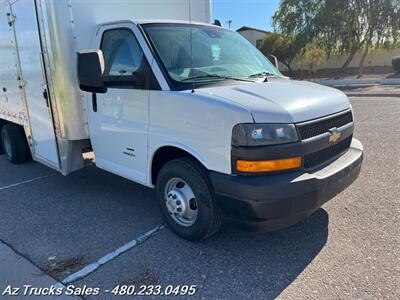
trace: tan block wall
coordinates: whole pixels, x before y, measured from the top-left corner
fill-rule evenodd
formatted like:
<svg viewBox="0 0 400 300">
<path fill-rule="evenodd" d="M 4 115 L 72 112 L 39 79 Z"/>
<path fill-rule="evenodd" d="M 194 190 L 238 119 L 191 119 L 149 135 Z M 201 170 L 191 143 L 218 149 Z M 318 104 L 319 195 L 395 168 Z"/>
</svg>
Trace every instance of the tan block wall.
<svg viewBox="0 0 400 300">
<path fill-rule="evenodd" d="M 364 63 L 366 67 L 387 66 L 392 66 L 392 58 L 396 56 L 400 56 L 400 48 L 388 50 L 382 49 L 374 49 L 370 50 L 366 58 Z M 325 63 L 320 66 L 320 69 L 330 69 L 339 68 L 343 65 L 347 58 L 349 54 L 345 54 L 343 55 L 334 55 L 329 58 Z M 359 51 L 355 56 L 352 61 L 349 67 L 358 67 L 360 63 L 362 55 L 362 51 Z M 293 65 L 295 69 L 300 69 L 300 66 L 297 59 L 296 59 Z"/>
</svg>

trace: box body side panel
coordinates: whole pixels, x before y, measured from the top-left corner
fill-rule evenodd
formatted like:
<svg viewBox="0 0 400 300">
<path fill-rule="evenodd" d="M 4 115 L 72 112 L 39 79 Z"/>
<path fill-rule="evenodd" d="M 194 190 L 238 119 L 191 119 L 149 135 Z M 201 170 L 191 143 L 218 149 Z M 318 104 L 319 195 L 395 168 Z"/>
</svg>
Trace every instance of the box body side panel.
<svg viewBox="0 0 400 300">
<path fill-rule="evenodd" d="M 26 126 L 28 125 L 28 119 L 24 109 L 22 95 L 19 86 L 16 50 L 13 30 L 9 23 L 12 20 L 7 17 L 9 10 L 6 1 L 0 1 L 0 118 L 11 122 Z"/>
<path fill-rule="evenodd" d="M 50 165 L 56 169 L 59 169 L 59 162 L 57 144 L 54 129 L 54 124 L 50 104 L 52 99 L 47 96 L 47 82 L 43 67 L 42 49 L 40 39 L 35 3 L 34 1 L 16 1 L 11 4 L 11 13 L 15 20 L 13 24 L 17 46 L 20 77 L 22 81 L 20 84 L 28 111 L 29 120 L 31 132 L 28 142 L 32 145 L 32 155 L 35 160 L 45 161 L 46 165 Z"/>
</svg>

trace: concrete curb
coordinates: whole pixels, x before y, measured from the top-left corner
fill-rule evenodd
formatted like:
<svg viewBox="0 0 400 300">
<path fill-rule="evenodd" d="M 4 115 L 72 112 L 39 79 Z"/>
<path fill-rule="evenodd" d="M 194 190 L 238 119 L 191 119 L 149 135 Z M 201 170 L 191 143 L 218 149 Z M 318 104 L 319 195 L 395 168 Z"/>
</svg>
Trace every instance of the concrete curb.
<svg viewBox="0 0 400 300">
<path fill-rule="evenodd" d="M 25 258 L 17 253 L 10 247 L 6 244 L 0 241 L 0 296 L 5 297 L 10 296 L 11 298 L 15 298 L 9 294 L 9 289 L 16 288 L 20 289 L 16 298 L 25 298 L 30 299 L 47 298 L 51 299 L 56 297 L 51 297 L 28 295 L 24 294 L 24 285 L 30 285 L 34 288 L 48 288 L 59 283 L 55 279 L 49 276 Z M 57 297 L 57 299 L 64 300 L 81 299 L 80 297 L 76 297 L 61 295 Z"/>
<path fill-rule="evenodd" d="M 333 86 L 359 86 L 380 85 L 400 85 L 400 79 L 398 78 L 394 78 L 392 79 L 357 79 L 345 80 L 347 79 L 339 80 L 332 79 L 322 80 L 317 80 L 313 82 L 324 85 Z"/>
<path fill-rule="evenodd" d="M 400 94 L 382 93 L 346 93 L 345 91 L 345 94 L 349 97 L 389 97 L 400 98 Z"/>
</svg>

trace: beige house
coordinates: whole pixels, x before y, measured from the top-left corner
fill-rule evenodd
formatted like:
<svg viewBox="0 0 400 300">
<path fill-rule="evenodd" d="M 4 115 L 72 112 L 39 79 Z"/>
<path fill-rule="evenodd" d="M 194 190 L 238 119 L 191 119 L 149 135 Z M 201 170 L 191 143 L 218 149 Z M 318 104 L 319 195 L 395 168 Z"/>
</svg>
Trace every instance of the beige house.
<svg viewBox="0 0 400 300">
<path fill-rule="evenodd" d="M 255 46 L 258 48 L 260 48 L 265 38 L 270 32 L 264 30 L 246 26 L 244 26 L 238 29 L 237 28 L 237 32 L 247 39 L 249 41 Z"/>
</svg>

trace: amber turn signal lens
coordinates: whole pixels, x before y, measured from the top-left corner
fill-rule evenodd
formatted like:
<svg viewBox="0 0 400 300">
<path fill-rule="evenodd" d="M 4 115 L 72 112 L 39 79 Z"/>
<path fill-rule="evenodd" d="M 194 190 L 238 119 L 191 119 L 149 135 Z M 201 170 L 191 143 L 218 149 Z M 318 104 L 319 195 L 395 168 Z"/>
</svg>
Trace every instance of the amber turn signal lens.
<svg viewBox="0 0 400 300">
<path fill-rule="evenodd" d="M 293 158 L 275 160 L 259 161 L 254 161 L 236 160 L 236 170 L 240 172 L 254 173 L 280 171 L 284 170 L 297 169 L 301 167 L 302 161 L 301 157 L 295 157 Z"/>
</svg>

